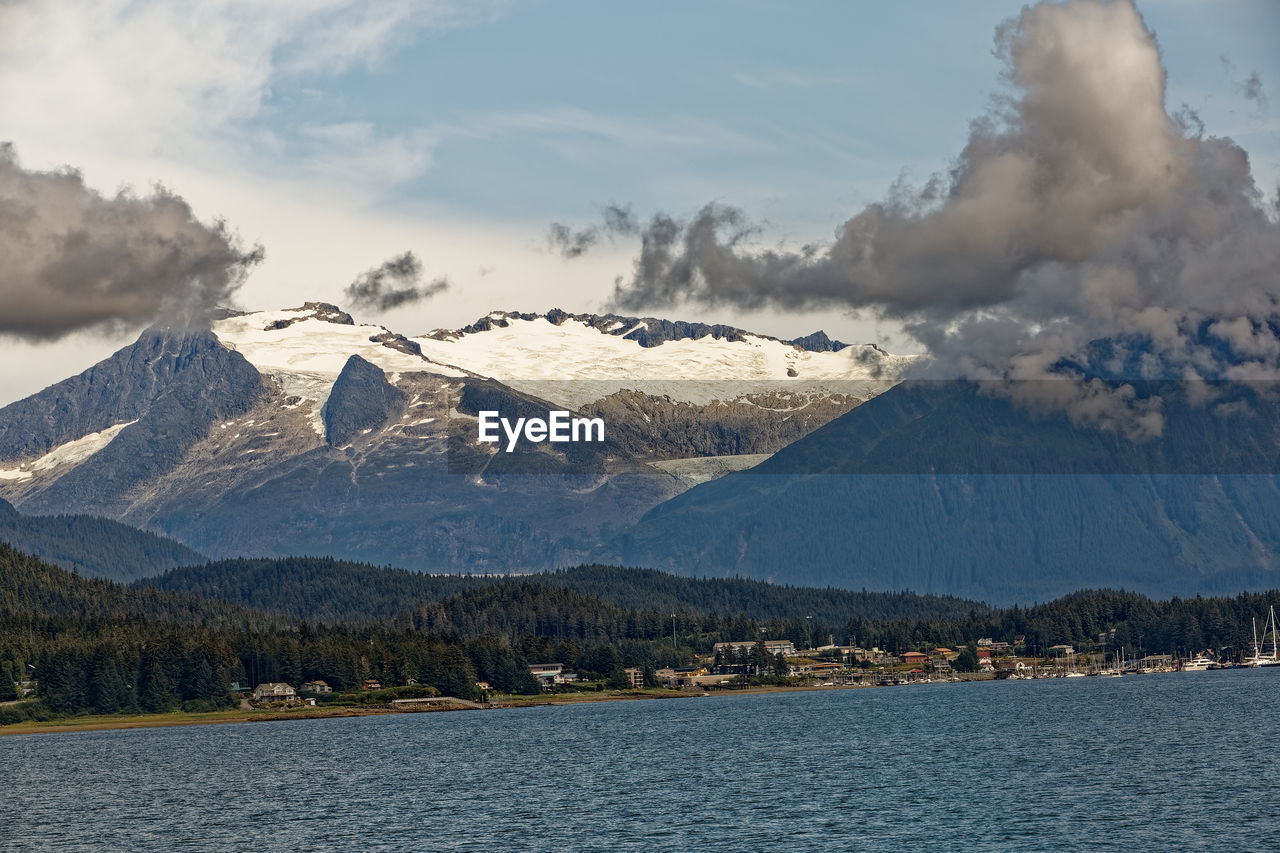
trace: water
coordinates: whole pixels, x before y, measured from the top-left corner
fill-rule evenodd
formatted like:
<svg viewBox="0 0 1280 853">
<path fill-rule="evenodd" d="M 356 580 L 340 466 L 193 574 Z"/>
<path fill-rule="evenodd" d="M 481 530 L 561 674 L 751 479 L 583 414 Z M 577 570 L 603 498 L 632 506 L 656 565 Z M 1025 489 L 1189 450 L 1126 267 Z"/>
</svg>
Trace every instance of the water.
<svg viewBox="0 0 1280 853">
<path fill-rule="evenodd" d="M 765 850 L 770 849 L 1279 850 L 1280 671 L 1227 671 L 1134 677 L 1004 682 L 595 704 L 525 709 L 2 737 L 0 741 L 0 849 L 207 850 Z"/>
</svg>

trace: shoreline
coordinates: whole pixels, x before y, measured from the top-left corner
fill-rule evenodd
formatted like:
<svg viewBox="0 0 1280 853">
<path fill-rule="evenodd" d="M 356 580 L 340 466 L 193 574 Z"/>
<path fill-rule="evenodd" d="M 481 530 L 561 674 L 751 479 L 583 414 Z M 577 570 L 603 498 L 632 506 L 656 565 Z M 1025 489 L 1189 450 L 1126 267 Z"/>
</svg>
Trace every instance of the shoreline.
<svg viewBox="0 0 1280 853">
<path fill-rule="evenodd" d="M 758 685 L 733 689 L 721 688 L 699 691 L 652 688 L 641 691 L 613 691 L 594 693 L 541 694 L 529 696 L 500 694 L 487 703 L 480 704 L 458 699 L 446 704 L 451 697 L 440 697 L 441 703 L 428 706 L 355 705 L 303 707 L 276 710 L 238 708 L 212 712 L 191 712 L 174 711 L 161 714 L 103 715 L 66 717 L 45 721 L 27 721 L 0 726 L 0 737 L 21 735 L 230 724 L 467 711 L 493 711 L 606 702 L 644 701 L 828 691 L 851 691 L 880 688 L 884 685 L 864 683 L 860 684 Z M 899 686 L 936 686 L 951 683 L 993 683 L 1001 680 L 988 676 L 962 678 L 956 682 L 922 682 L 917 685 L 894 685 Z"/>
<path fill-rule="evenodd" d="M 643 701 L 741 695 L 865 689 L 869 686 L 846 686 L 798 685 L 778 686 L 762 685 L 738 689 L 697 692 L 656 689 L 641 691 L 622 691 L 588 694 L 544 694 L 533 696 L 503 695 L 479 707 L 467 704 L 427 707 L 350 706 L 293 708 L 276 711 L 265 709 L 229 709 L 222 711 L 189 713 L 177 711 L 160 714 L 100 715 L 61 718 L 47 721 L 27 721 L 0 726 L 0 736 L 71 732 L 268 722 L 462 711 L 493 711 L 606 702 Z"/>
</svg>

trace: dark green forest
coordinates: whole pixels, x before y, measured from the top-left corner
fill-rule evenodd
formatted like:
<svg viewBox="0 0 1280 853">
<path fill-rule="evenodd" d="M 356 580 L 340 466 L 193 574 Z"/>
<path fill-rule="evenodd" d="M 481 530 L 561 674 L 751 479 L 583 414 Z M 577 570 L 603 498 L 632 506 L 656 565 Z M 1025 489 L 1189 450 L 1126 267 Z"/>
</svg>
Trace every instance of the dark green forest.
<svg viewBox="0 0 1280 853">
<path fill-rule="evenodd" d="M 1231 658 L 1246 650 L 1252 618 L 1280 601 L 1280 593 L 1155 601 L 1137 594 L 1112 590 L 1084 591 L 1036 607 L 997 609 L 957 599 L 782 587 L 740 580 L 692 580 L 657 572 L 594 566 L 518 578 L 443 578 L 325 560 L 233 561 L 170 573 L 150 587 L 87 579 L 0 544 L 0 703 L 17 699 L 16 681 L 32 680 L 37 701 L 0 706 L 0 723 L 37 715 L 215 709 L 235 704 L 232 684 L 323 679 L 339 691 L 356 689 L 368 678 L 389 686 L 413 682 L 461 698 L 480 698 L 480 680 L 503 692 L 536 692 L 528 664 L 557 661 L 591 679 L 617 681 L 622 667 L 685 666 L 723 640 L 786 638 L 801 646 L 846 643 L 895 651 L 970 644 L 982 636 L 1012 642 L 1021 635 L 1029 651 L 1064 642 L 1089 651 L 1100 635 L 1129 654 L 1184 653 L 1211 648 Z"/>
<path fill-rule="evenodd" d="M 653 570 L 590 565 L 518 577 L 431 575 L 319 557 L 290 557 L 275 559 L 233 559 L 177 569 L 135 583 L 174 592 L 186 592 L 318 622 L 352 622 L 389 617 L 407 608 L 480 588 L 489 589 L 533 583 L 545 588 L 572 590 L 631 611 L 740 614 L 755 620 L 808 618 L 840 626 L 852 612 L 871 620 L 935 618 L 960 619 L 971 613 L 990 614 L 988 605 L 956 597 L 795 587 L 745 579 L 696 579 Z"/>
<path fill-rule="evenodd" d="M 174 567 L 203 561 L 206 557 L 176 541 L 108 519 L 85 515 L 68 515 L 34 516 L 21 514 L 9 503 L 0 498 L 0 541 L 82 575 L 106 578 L 126 582 L 153 575 Z"/>
</svg>

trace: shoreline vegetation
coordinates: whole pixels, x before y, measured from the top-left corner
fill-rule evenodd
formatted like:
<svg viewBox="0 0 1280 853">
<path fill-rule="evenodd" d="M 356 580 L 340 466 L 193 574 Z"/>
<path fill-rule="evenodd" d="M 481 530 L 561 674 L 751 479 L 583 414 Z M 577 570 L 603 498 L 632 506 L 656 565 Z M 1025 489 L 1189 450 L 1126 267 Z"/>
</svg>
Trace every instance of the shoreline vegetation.
<svg viewBox="0 0 1280 853">
<path fill-rule="evenodd" d="M 436 697 L 428 706 L 395 703 L 371 705 L 347 704 L 247 707 L 199 712 L 174 711 L 158 714 L 106 714 L 67 716 L 40 721 L 32 720 L 0 725 L 0 736 L 209 725 L 329 719 L 443 712 L 509 710 L 594 703 L 726 697 L 730 696 L 861 690 L 889 685 L 871 681 L 835 684 L 809 682 L 788 684 L 750 684 L 691 689 L 650 688 L 627 690 L 581 691 L 527 695 L 499 693 L 480 703 L 449 697 Z M 896 683 L 900 684 L 935 685 L 1001 681 L 1006 680 L 990 672 L 956 673 L 945 679 Z M 1148 672 L 1174 672 L 1178 670 L 1153 670 Z"/>
<path fill-rule="evenodd" d="M 133 585 L 84 578 L 0 543 L 0 734 L 430 711 L 458 705 L 514 707 L 741 692 L 767 693 L 980 678 L 1072 677 L 1124 671 L 1249 665 L 1261 646 L 1275 657 L 1274 617 L 1255 624 L 1280 602 L 1280 590 L 1218 598 L 1155 600 L 1124 590 L 1086 590 L 1031 607 L 1000 608 L 943 596 L 789 587 L 742 579 L 696 579 L 649 570 L 594 565 L 520 578 L 439 577 L 318 558 L 230 561 L 193 567 Z"/>
</svg>

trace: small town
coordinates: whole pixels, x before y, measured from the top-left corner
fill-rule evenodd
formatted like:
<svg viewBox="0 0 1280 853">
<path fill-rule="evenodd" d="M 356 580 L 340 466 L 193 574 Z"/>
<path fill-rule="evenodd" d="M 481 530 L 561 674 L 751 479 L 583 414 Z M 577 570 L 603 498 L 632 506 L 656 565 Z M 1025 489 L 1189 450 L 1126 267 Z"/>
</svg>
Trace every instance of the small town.
<svg viewBox="0 0 1280 853">
<path fill-rule="evenodd" d="M 1271 666 L 1280 666 L 1280 655 L 1262 653 L 1260 648 L 1241 662 L 1217 659 L 1210 650 L 1187 657 L 1159 653 L 1125 660 L 1122 653 L 1106 653 L 1107 635 L 1098 636 L 1098 651 L 1078 651 L 1069 644 L 1056 644 L 1029 654 L 1020 635 L 1012 643 L 985 638 L 958 649 L 944 647 L 893 654 L 877 647 L 830 644 L 810 649 L 797 649 L 793 641 L 781 639 L 716 643 L 691 666 L 654 668 L 624 667 L 608 679 L 588 678 L 557 662 L 528 665 L 541 693 L 536 696 L 502 695 L 485 682 L 476 682 L 481 701 L 446 696 L 411 679 L 404 685 L 386 685 L 375 679 L 366 679 L 357 691 L 337 692 L 322 679 L 296 685 L 270 681 L 250 688 L 235 682 L 231 688 L 240 698 L 242 711 L 358 705 L 369 712 L 459 710 L 625 697 L 695 695 L 742 690 L 856 688 L 969 682 L 974 681 L 1129 676 Z"/>
</svg>

